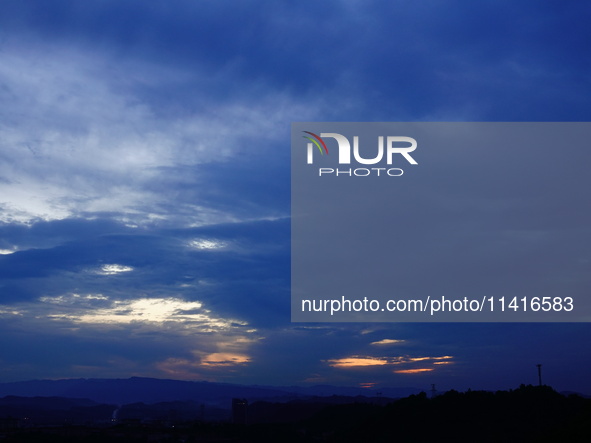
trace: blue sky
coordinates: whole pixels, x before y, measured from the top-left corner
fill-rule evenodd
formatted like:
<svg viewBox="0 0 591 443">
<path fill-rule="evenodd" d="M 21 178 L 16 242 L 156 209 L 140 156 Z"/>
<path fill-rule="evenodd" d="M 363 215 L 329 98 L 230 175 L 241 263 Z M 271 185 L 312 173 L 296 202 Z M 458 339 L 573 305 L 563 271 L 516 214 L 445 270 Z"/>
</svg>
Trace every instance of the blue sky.
<svg viewBox="0 0 591 443">
<path fill-rule="evenodd" d="M 588 47 L 590 6 L 583 2 L 340 1 L 312 2 L 128 1 L 4 1 L 0 7 L 0 352 L 0 381 L 42 378 L 143 376 L 263 384 L 367 384 L 429 388 L 432 382 L 442 389 L 510 388 L 538 381 L 535 364 L 543 363 L 546 382 L 558 388 L 591 392 L 589 343 L 591 326 L 583 324 L 291 324 L 289 308 L 290 210 L 290 123 L 296 121 L 588 121 L 591 113 Z M 589 289 L 589 210 L 580 206 L 589 184 L 580 179 L 583 162 L 562 162 L 559 183 L 565 199 L 551 225 L 540 228 L 560 245 L 561 259 L 573 258 L 573 277 L 581 291 Z M 534 215 L 525 210 L 515 214 L 521 227 L 535 226 Z M 553 186 L 529 191 L 537 203 Z M 485 222 L 486 210 L 473 215 L 474 223 Z M 537 241 L 526 232 L 515 243 Z"/>
</svg>

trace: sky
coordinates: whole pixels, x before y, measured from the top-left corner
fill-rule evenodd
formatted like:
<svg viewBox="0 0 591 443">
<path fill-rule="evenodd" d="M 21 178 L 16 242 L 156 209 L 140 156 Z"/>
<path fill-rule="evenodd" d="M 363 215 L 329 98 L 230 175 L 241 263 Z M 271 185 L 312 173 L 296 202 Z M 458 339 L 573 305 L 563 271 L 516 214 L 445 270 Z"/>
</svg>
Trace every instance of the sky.
<svg viewBox="0 0 591 443">
<path fill-rule="evenodd" d="M 508 389 L 537 382 L 537 363 L 543 364 L 544 382 L 558 389 L 591 393 L 591 326 L 587 323 L 534 324 L 290 323 L 290 126 L 291 122 L 370 121 L 589 121 L 591 113 L 591 60 L 588 56 L 590 5 L 584 2 L 464 1 L 188 1 L 4 0 L 0 10 L 0 380 L 151 377 L 266 385 L 314 385 L 381 386 L 450 389 Z M 575 157 L 557 157 L 558 171 L 547 171 L 549 182 L 518 197 L 529 201 L 512 215 L 517 226 L 503 247 L 527 249 L 526 260 L 550 247 L 572 272 L 561 277 L 584 293 L 590 286 L 590 219 L 584 170 L 588 155 L 579 152 Z M 473 211 L 480 190 L 477 186 L 455 202 L 457 212 L 467 211 L 474 225 L 490 223 L 497 210 L 482 200 L 480 210 Z M 543 208 L 545 218 L 527 209 L 558 188 L 563 205 Z M 515 264 L 534 278 L 552 268 L 534 260 Z M 523 164 L 524 175 L 536 167 Z"/>
</svg>

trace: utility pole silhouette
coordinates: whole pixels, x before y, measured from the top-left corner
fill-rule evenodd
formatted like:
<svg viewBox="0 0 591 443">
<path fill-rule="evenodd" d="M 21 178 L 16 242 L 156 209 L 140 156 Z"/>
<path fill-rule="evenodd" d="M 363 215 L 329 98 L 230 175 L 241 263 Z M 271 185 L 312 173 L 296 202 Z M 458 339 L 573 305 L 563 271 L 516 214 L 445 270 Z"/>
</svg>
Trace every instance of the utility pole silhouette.
<svg viewBox="0 0 591 443">
<path fill-rule="evenodd" d="M 540 364 L 535 365 L 537 366 L 538 370 L 539 386 L 542 386 L 542 380 L 541 369 L 542 365 Z"/>
</svg>

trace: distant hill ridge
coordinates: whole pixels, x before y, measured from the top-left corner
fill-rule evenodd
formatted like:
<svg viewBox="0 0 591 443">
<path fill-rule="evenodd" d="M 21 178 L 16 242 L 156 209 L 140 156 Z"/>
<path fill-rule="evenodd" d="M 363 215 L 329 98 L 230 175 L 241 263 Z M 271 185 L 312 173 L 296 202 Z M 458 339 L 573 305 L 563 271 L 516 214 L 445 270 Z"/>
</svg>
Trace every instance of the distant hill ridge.
<svg viewBox="0 0 591 443">
<path fill-rule="evenodd" d="M 196 401 L 201 403 L 226 407 L 230 404 L 232 398 L 245 398 L 251 401 L 260 400 L 287 401 L 303 397 L 326 396 L 338 395 L 345 396 L 363 396 L 370 397 L 379 395 L 377 391 L 365 388 L 329 386 L 296 387 L 252 386 L 201 381 L 188 381 L 135 377 L 125 379 L 82 379 L 36 380 L 4 383 L 0 383 L 0 396 L 45 397 L 86 398 L 100 403 L 115 404 L 126 404 L 138 402 L 151 403 L 174 401 Z M 385 397 L 400 398 L 421 392 L 418 388 L 380 388 L 379 393 Z"/>
</svg>

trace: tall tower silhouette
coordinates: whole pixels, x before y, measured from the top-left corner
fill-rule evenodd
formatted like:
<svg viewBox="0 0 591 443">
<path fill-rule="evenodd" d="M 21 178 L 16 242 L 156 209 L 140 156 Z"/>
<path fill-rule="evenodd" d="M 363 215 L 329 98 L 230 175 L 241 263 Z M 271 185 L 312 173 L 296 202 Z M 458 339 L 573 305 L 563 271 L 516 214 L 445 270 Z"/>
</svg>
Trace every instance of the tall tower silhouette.
<svg viewBox="0 0 591 443">
<path fill-rule="evenodd" d="M 542 386 L 542 379 L 541 370 L 542 364 L 537 364 L 538 372 L 539 386 Z"/>
</svg>

